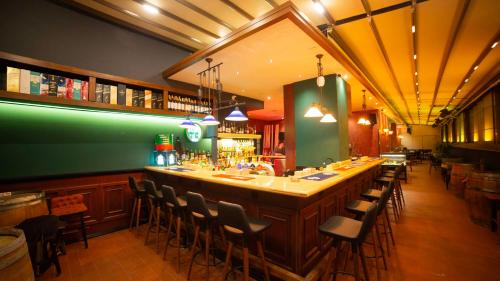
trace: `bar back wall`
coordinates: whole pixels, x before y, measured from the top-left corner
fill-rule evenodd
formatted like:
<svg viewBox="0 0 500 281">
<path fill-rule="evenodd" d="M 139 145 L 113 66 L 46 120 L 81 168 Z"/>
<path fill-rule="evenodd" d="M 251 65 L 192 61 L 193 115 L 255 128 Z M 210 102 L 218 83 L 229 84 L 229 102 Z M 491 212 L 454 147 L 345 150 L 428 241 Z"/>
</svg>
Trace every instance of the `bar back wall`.
<svg viewBox="0 0 500 281">
<path fill-rule="evenodd" d="M 184 130 L 178 126 L 178 120 L 166 117 L 72 109 L 8 103 L 0 103 L 0 162 L 0 180 L 10 180 L 63 175 L 135 170 L 142 170 L 144 166 L 151 165 L 154 140 L 155 135 L 161 133 L 172 133 L 180 138 L 187 148 L 210 151 L 211 139 L 203 139 L 197 144 L 189 143 L 186 139 Z"/>
</svg>

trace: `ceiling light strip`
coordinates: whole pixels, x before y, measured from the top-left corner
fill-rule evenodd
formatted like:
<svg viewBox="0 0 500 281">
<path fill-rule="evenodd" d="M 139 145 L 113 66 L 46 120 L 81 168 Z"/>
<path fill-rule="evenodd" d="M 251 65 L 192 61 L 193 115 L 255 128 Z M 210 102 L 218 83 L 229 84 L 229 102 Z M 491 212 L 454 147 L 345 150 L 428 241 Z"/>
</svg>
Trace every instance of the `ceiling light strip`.
<svg viewBox="0 0 500 281">
<path fill-rule="evenodd" d="M 492 44 L 499 41 L 500 39 L 500 31 L 498 31 L 493 38 L 482 51 L 467 72 L 455 91 L 454 91 L 452 96 L 447 103 L 445 107 L 445 108 L 449 106 L 450 105 L 452 101 L 454 96 L 456 96 L 466 83 L 469 82 L 471 76 L 476 68 L 476 66 L 478 67 L 486 57 L 493 49 L 491 48 Z"/>
<path fill-rule="evenodd" d="M 414 123 L 413 117 L 410 112 L 408 104 L 403 94 L 400 86 L 395 74 L 395 72 L 389 57 L 388 54 L 377 27 L 373 19 L 370 15 L 371 15 L 371 10 L 369 4 L 367 0 L 361 0 L 366 12 L 368 16 L 369 14 L 368 21 L 369 25 L 376 40 L 378 47 L 382 54 L 387 67 L 388 67 L 390 76 L 393 83 L 396 89 L 404 103 L 407 114 L 412 123 Z"/>
<path fill-rule="evenodd" d="M 440 66 L 438 72 L 432 100 L 430 106 L 429 111 L 426 122 L 427 123 L 429 122 L 430 116 L 434 107 L 435 103 L 441 83 L 453 46 L 454 47 L 457 36 L 460 30 L 470 3 L 470 0 L 465 0 L 461 6 L 460 6 L 455 15 L 451 30 L 452 30 L 451 34 L 448 38 L 444 51 Z"/>
</svg>

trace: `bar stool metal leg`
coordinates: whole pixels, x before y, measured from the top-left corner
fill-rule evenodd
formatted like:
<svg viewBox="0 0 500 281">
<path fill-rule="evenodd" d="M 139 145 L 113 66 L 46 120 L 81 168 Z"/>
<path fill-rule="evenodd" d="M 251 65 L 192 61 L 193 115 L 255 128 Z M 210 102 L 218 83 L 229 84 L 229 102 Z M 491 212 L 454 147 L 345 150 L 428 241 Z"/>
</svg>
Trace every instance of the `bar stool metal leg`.
<svg viewBox="0 0 500 281">
<path fill-rule="evenodd" d="M 134 199 L 131 215 L 130 217 L 129 230 L 130 232 L 132 229 L 132 228 L 134 221 L 136 211 L 138 200 L 139 199 L 135 198 Z"/>
</svg>

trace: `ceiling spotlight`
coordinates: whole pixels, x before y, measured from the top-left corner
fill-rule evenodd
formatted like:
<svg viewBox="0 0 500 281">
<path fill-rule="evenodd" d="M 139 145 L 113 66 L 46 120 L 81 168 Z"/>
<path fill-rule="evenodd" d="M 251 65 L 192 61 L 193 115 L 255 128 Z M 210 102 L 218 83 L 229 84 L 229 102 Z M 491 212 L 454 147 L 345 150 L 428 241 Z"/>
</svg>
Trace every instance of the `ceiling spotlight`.
<svg viewBox="0 0 500 281">
<path fill-rule="evenodd" d="M 418 74 L 418 72 L 415 72 L 415 76 L 419 75 Z"/>
<path fill-rule="evenodd" d="M 419 94 L 419 91 L 417 91 L 417 94 Z"/>
<path fill-rule="evenodd" d="M 347 80 L 348 79 L 348 75 L 346 74 L 344 74 L 343 77 L 344 80 Z"/>
<path fill-rule="evenodd" d="M 271 100 L 271 96 L 269 96 L 268 95 L 267 100 Z"/>
<path fill-rule="evenodd" d="M 418 59 L 417 58 L 417 55 L 415 53 L 413 56 L 414 60 Z"/>
<path fill-rule="evenodd" d="M 459 88 L 457 92 L 461 92 L 461 88 L 460 90 Z"/>
<path fill-rule="evenodd" d="M 493 43 L 491 47 L 492 49 L 496 47 L 498 43 L 499 42 L 494 42 L 496 43 Z"/>
<path fill-rule="evenodd" d="M 416 28 L 415 25 L 412 25 L 412 33 L 415 33 L 416 32 Z"/>
<path fill-rule="evenodd" d="M 456 96 L 453 96 L 453 99 L 456 99 Z"/>
<path fill-rule="evenodd" d="M 313 1 L 314 8 L 319 14 L 323 14 L 325 11 L 325 10 L 322 4 L 319 0 L 314 0 L 316 1 Z"/>
<path fill-rule="evenodd" d="M 466 83 L 470 80 L 468 78 L 464 80 L 464 83 Z"/>
<path fill-rule="evenodd" d="M 273 60 L 271 59 L 269 59 L 269 64 L 272 64 L 273 62 Z"/>
<path fill-rule="evenodd" d="M 155 7 L 149 4 L 145 3 L 142 5 L 144 10 L 149 13 L 152 14 L 158 14 L 159 12 L 159 10 Z"/>
<path fill-rule="evenodd" d="M 239 71 L 236 71 L 236 75 L 239 75 L 240 74 Z"/>
<path fill-rule="evenodd" d="M 480 66 L 476 65 L 473 70 L 474 70 L 474 71 L 478 69 L 478 67 Z"/>
<path fill-rule="evenodd" d="M 419 84 L 417 81 L 416 83 L 417 87 Z"/>
</svg>

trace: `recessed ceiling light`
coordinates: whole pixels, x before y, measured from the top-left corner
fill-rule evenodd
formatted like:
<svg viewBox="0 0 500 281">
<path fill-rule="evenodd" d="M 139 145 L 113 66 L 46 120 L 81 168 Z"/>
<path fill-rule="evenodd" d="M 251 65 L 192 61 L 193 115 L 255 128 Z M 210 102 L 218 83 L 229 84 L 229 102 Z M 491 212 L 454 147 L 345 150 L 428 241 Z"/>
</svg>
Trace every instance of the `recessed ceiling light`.
<svg viewBox="0 0 500 281">
<path fill-rule="evenodd" d="M 377 102 L 374 104 L 378 105 L 378 102 Z"/>
<path fill-rule="evenodd" d="M 415 72 L 415 76 L 419 75 L 418 74 L 418 72 Z"/>
<path fill-rule="evenodd" d="M 419 84 L 417 81 L 416 83 L 417 87 Z"/>
<path fill-rule="evenodd" d="M 312 2 L 314 3 L 313 4 L 314 8 L 318 13 L 322 14 L 326 11 L 325 10 L 323 6 L 319 1 L 320 0 L 316 0 Z"/>
<path fill-rule="evenodd" d="M 192 40 L 197 42 L 200 43 L 201 43 L 201 40 L 197 39 L 198 38 L 191 37 Z"/>
<path fill-rule="evenodd" d="M 498 42 L 496 42 L 492 44 L 491 48 L 495 48 L 497 46 Z"/>
<path fill-rule="evenodd" d="M 271 100 L 271 96 L 267 96 L 267 100 Z"/>
<path fill-rule="evenodd" d="M 142 5 L 144 10 L 149 13 L 154 14 L 158 14 L 159 12 L 158 8 L 155 7 L 149 4 L 145 3 Z"/>
<path fill-rule="evenodd" d="M 478 67 L 480 66 L 476 65 L 473 70 L 474 70 L 474 71 L 478 69 Z"/>
<path fill-rule="evenodd" d="M 416 29 L 415 25 L 412 25 L 412 33 L 415 33 Z"/>
<path fill-rule="evenodd" d="M 270 58 L 268 62 L 270 63 L 268 64 L 270 64 L 274 63 L 273 62 L 272 58 L 271 60 Z"/>
<path fill-rule="evenodd" d="M 239 71 L 236 71 L 236 75 L 239 75 L 240 74 Z"/>
<path fill-rule="evenodd" d="M 453 99 L 457 98 L 455 97 L 457 96 L 453 96 Z"/>
<path fill-rule="evenodd" d="M 135 17 L 139 17 L 139 15 L 135 13 L 128 10 L 124 10 L 124 12 L 130 15 Z"/>
<path fill-rule="evenodd" d="M 348 75 L 346 74 L 344 74 L 343 77 L 344 80 L 347 80 L 348 79 Z"/>
<path fill-rule="evenodd" d="M 419 94 L 419 91 L 417 91 L 417 94 Z"/>
<path fill-rule="evenodd" d="M 413 57 L 414 59 L 415 61 L 417 59 L 417 55 L 415 53 Z"/>
<path fill-rule="evenodd" d="M 460 90 L 459 88 L 457 92 L 461 92 L 461 88 Z"/>
<path fill-rule="evenodd" d="M 301 78 L 302 76 L 302 74 L 299 74 L 298 77 Z"/>
<path fill-rule="evenodd" d="M 470 80 L 468 78 L 464 80 L 464 83 L 466 83 Z"/>
</svg>

